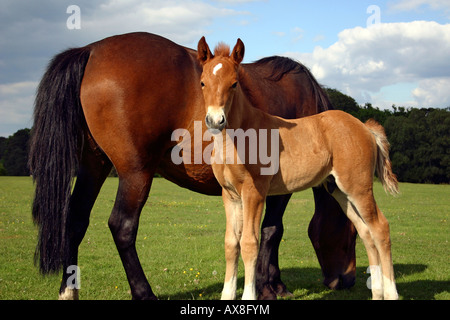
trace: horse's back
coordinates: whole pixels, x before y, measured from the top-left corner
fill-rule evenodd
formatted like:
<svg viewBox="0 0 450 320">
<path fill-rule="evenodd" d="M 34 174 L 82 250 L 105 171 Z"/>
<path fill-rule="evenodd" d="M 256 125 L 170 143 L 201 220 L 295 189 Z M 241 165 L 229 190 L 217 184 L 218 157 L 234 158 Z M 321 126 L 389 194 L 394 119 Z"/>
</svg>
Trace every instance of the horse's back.
<svg viewBox="0 0 450 320">
<path fill-rule="evenodd" d="M 148 33 L 134 33 L 107 38 L 91 45 L 91 55 L 85 70 L 80 96 L 87 124 L 94 139 L 113 162 L 118 171 L 124 166 L 134 166 L 129 163 L 135 161 L 135 167 L 143 166 L 145 161 L 158 158 L 171 143 L 170 134 L 174 129 L 185 126 L 186 119 L 192 119 L 193 106 L 196 95 L 195 75 L 197 74 L 197 67 L 191 55 L 182 47 L 164 38 Z"/>
</svg>

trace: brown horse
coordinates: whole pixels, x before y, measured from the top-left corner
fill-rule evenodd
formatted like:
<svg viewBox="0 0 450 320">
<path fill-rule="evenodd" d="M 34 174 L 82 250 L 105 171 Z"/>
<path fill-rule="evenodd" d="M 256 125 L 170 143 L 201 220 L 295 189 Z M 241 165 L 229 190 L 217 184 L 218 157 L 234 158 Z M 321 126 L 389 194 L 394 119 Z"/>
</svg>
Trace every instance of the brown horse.
<svg viewBox="0 0 450 320">
<path fill-rule="evenodd" d="M 203 98 L 199 85 L 201 68 L 195 51 L 178 45 L 164 38 L 149 33 L 133 33 L 108 38 L 81 48 L 70 49 L 56 56 L 50 63 L 37 91 L 30 154 L 30 168 L 36 184 L 36 191 L 33 206 L 33 217 L 39 228 L 39 235 L 35 258 L 44 274 L 64 269 L 59 298 L 78 298 L 77 287 L 67 286 L 69 266 L 78 264 L 78 248 L 87 230 L 91 210 L 104 181 L 114 164 L 119 176 L 119 186 L 109 225 L 130 284 L 132 297 L 136 299 L 151 299 L 155 297 L 141 267 L 135 247 L 135 243 L 140 213 L 148 195 L 155 171 L 182 187 L 210 195 L 220 195 L 221 189 L 214 176 L 210 164 L 193 162 L 176 165 L 171 158 L 171 152 L 177 143 L 170 136 L 177 128 L 185 128 L 193 135 L 195 121 L 203 122 L 205 115 Z M 297 118 L 332 108 L 320 87 L 306 68 L 288 58 L 272 57 L 242 67 L 250 75 L 240 85 L 254 105 L 270 113 L 288 118 Z M 355 228 L 341 212 L 338 205 L 323 188 L 316 188 L 314 192 L 316 204 L 316 212 L 310 226 L 310 235 L 325 276 L 325 284 L 335 288 L 352 286 L 355 278 Z M 267 213 L 262 226 L 261 252 L 258 263 L 259 274 L 258 285 L 263 298 L 273 298 L 288 291 L 281 281 L 278 263 L 278 248 L 283 231 L 282 216 L 291 195 L 267 197 Z M 342 234 L 339 240 L 327 238 L 329 232 Z M 206 145 L 207 141 L 201 148 L 192 147 L 194 158 Z M 78 176 L 72 193 L 73 176 Z M 331 220 L 324 221 L 321 217 L 326 214 Z"/>
<path fill-rule="evenodd" d="M 376 169 L 384 188 L 393 194 L 398 192 L 397 180 L 391 169 L 389 157 L 389 147 L 383 127 L 372 120 L 364 124 L 352 116 L 342 111 L 334 110 L 299 119 L 289 120 L 270 115 L 252 106 L 241 89 L 240 82 L 246 73 L 238 68 L 244 56 L 244 45 L 239 38 L 231 54 L 228 46 L 221 44 L 215 50 L 213 56 L 203 36 L 198 45 L 199 59 L 203 66 L 201 81 L 207 114 L 205 120 L 207 127 L 214 130 L 214 158 L 211 162 L 215 176 L 222 187 L 222 195 L 227 218 L 225 242 L 226 270 L 224 288 L 222 294 L 222 299 L 235 299 L 236 293 L 238 259 L 241 252 L 245 268 L 245 283 L 243 299 L 256 299 L 256 264 L 258 252 L 259 228 L 266 196 L 296 192 L 332 181 L 336 187 L 329 191 L 355 226 L 366 248 L 372 273 L 372 294 L 374 299 L 397 299 L 391 251 L 389 224 L 375 202 L 373 191 L 373 176 Z M 377 266 L 381 266 L 381 277 Z"/>
</svg>

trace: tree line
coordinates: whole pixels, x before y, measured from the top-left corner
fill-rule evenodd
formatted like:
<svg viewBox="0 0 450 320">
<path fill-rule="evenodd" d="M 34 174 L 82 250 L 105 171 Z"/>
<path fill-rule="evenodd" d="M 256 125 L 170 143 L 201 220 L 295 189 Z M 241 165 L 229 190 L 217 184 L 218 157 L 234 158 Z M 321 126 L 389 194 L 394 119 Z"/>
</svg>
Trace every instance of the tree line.
<svg viewBox="0 0 450 320">
<path fill-rule="evenodd" d="M 445 184 L 450 183 L 450 106 L 444 109 L 426 108 L 409 108 L 392 106 L 390 110 L 382 110 L 367 103 L 363 106 L 359 106 L 353 98 L 343 94 L 337 90 L 326 88 L 330 100 L 335 107 L 351 114 L 364 122 L 372 118 L 384 126 L 389 141 L 391 145 L 390 154 L 393 170 L 401 182 Z"/>
<path fill-rule="evenodd" d="M 409 108 L 392 106 L 391 110 L 382 110 L 367 103 L 362 107 L 351 97 L 342 93 L 335 89 L 325 88 L 325 89 L 334 107 L 347 112 L 364 122 L 372 118 L 384 126 L 389 141 L 391 145 L 390 155 L 394 172 L 401 182 L 446 184 L 450 183 L 450 107 L 445 109 L 423 108 Z M 21 129 L 8 138 L 0 137 L 0 175 L 23 176 L 30 174 L 27 163 L 30 133 L 30 129 Z"/>
</svg>

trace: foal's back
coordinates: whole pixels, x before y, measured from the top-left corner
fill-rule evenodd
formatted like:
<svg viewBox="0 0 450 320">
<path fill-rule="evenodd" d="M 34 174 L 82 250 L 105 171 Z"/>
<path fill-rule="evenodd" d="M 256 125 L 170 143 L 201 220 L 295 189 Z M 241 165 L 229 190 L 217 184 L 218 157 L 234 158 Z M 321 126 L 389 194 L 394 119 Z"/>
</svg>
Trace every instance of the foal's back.
<svg viewBox="0 0 450 320">
<path fill-rule="evenodd" d="M 273 119 L 276 121 L 285 121 L 291 125 L 283 125 L 279 126 L 280 140 L 280 161 L 279 172 L 272 178 L 269 194 L 276 194 L 300 191 L 319 185 L 331 174 L 346 180 L 347 174 L 355 169 L 372 173 L 375 167 L 374 159 L 376 159 L 376 143 L 373 136 L 365 125 L 360 121 L 347 113 L 337 110 L 331 110 L 309 117 L 292 120 Z M 363 177 L 371 183 L 373 179 L 367 175 Z"/>
</svg>

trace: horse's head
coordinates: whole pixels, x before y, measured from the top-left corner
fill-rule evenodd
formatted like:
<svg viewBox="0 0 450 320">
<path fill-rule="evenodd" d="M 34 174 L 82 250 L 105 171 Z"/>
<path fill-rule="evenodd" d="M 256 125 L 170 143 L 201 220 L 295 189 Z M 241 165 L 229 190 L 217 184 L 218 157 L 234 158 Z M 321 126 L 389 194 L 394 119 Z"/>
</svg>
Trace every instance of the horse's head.
<svg viewBox="0 0 450 320">
<path fill-rule="evenodd" d="M 204 37 L 198 42 L 198 58 L 203 67 L 201 82 L 206 109 L 206 116 L 205 121 L 208 128 L 211 129 L 223 130 L 227 124 L 227 116 L 231 106 L 236 89 L 238 85 L 238 71 L 239 65 L 243 59 L 245 49 L 243 43 L 239 38 L 230 55 L 230 49 L 227 45 L 219 44 L 215 49 L 214 54 L 212 54 Z"/>
</svg>

